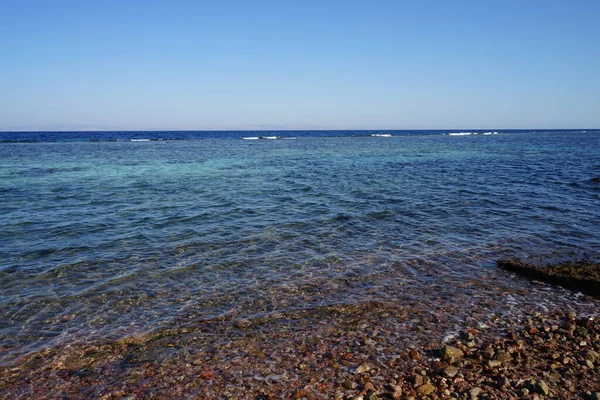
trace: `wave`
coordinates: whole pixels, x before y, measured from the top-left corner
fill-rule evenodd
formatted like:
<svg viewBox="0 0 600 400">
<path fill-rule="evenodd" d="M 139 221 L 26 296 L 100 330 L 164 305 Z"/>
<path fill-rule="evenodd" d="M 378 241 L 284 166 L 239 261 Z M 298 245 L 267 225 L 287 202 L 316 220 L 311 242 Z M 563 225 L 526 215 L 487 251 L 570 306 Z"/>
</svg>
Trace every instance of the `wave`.
<svg viewBox="0 0 600 400">
<path fill-rule="evenodd" d="M 295 137 L 290 137 L 270 136 L 261 136 L 259 137 L 255 136 L 253 137 L 242 137 L 243 140 L 289 140 L 293 140 L 298 139 Z"/>
<path fill-rule="evenodd" d="M 442 135 L 457 136 L 461 136 L 480 135 L 495 135 L 499 133 L 495 131 L 494 132 L 490 131 L 491 132 L 459 132 L 443 133 Z"/>
<path fill-rule="evenodd" d="M 530 130 L 526 129 L 493 131 L 479 130 L 454 130 L 442 129 L 440 130 L 341 130 L 313 131 L 309 130 L 287 131 L 114 131 L 92 132 L 0 132 L 0 143 L 88 142 L 123 142 L 172 141 L 228 139 L 246 140 L 269 139 L 318 138 L 328 138 L 391 137 L 437 135 L 460 136 L 533 133 L 578 133 L 585 135 L 600 133 L 598 129 Z"/>
</svg>

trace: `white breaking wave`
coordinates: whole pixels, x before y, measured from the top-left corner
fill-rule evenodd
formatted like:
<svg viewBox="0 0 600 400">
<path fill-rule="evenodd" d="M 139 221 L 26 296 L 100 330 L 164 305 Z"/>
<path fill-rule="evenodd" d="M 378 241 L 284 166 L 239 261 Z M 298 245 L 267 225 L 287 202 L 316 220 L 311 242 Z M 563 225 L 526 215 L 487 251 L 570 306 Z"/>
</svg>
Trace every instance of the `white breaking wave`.
<svg viewBox="0 0 600 400">
<path fill-rule="evenodd" d="M 149 139 L 130 139 L 131 142 L 148 142 L 151 140 Z"/>
<path fill-rule="evenodd" d="M 480 135 L 494 135 L 499 133 L 497 132 L 481 132 L 483 133 L 477 132 L 457 132 L 453 133 L 448 133 L 443 135 L 456 136 L 461 136 Z"/>
<path fill-rule="evenodd" d="M 392 135 L 390 134 L 373 134 L 370 136 L 375 137 L 392 137 Z"/>
<path fill-rule="evenodd" d="M 275 140 L 279 139 L 288 140 L 293 140 L 297 138 L 295 137 L 289 137 L 269 136 L 263 136 L 261 137 L 242 137 L 243 140 Z"/>
</svg>

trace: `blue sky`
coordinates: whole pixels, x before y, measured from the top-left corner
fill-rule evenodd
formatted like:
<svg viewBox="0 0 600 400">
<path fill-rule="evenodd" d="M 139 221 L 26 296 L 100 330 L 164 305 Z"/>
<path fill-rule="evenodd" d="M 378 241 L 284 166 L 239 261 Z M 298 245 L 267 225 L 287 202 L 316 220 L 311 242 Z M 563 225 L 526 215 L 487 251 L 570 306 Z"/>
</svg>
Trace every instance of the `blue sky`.
<svg viewBox="0 0 600 400">
<path fill-rule="evenodd" d="M 223 129 L 389 129 L 526 128 L 600 128 L 600 0 L 493 1 L 282 1 L 54 1 L 0 0 L 0 130 Z"/>
</svg>

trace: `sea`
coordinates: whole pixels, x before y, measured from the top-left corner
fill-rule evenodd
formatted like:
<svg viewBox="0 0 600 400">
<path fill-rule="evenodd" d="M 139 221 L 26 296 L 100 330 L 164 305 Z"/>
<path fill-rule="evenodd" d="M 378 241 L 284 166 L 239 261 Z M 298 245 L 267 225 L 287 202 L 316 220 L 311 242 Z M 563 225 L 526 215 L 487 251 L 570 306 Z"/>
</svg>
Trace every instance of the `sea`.
<svg viewBox="0 0 600 400">
<path fill-rule="evenodd" d="M 559 303 L 585 302 L 585 296 L 554 286 L 535 284 L 496 268 L 497 259 L 515 257 L 542 263 L 577 258 L 599 259 L 600 244 L 600 129 L 545 130 L 327 131 L 0 132 L 0 365 L 10 365 L 26 354 L 76 341 L 115 339 L 185 323 L 227 316 L 249 318 L 339 304 L 361 304 L 368 301 L 396 302 L 428 311 L 459 303 L 465 311 L 476 304 L 490 315 L 513 313 L 533 304 L 544 309 Z M 459 326 L 466 316 L 457 312 L 454 323 Z"/>
</svg>

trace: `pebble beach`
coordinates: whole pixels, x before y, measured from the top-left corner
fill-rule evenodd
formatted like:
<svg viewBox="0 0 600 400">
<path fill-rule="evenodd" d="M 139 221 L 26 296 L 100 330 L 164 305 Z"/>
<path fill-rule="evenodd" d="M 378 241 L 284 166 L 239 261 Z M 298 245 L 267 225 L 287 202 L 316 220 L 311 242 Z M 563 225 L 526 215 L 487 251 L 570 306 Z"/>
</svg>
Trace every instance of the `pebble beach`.
<svg viewBox="0 0 600 400">
<path fill-rule="evenodd" d="M 205 321 L 171 330 L 133 337 L 110 343 L 83 344 L 77 343 L 31 355 L 16 367 L 1 369 L 0 394 L 3 398 L 136 399 L 154 398 L 237 399 L 480 399 L 598 399 L 600 395 L 600 325 L 597 319 L 599 304 L 597 300 L 585 299 L 588 305 L 579 311 L 553 310 L 548 313 L 525 311 L 517 317 L 465 321 L 463 330 L 441 342 L 434 328 L 443 324 L 443 315 L 425 316 L 409 308 L 376 302 L 344 307 L 332 307 L 266 318 Z M 406 335 L 405 322 L 416 316 L 423 325 Z"/>
</svg>

